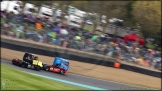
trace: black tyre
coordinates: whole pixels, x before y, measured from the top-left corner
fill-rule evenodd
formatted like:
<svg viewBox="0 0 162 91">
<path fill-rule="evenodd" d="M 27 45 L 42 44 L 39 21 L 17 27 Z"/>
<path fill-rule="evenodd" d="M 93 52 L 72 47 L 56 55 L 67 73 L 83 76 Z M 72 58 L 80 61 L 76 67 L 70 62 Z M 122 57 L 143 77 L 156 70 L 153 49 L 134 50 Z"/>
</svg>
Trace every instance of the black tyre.
<svg viewBox="0 0 162 91">
<path fill-rule="evenodd" d="M 38 71 L 40 71 L 40 67 L 38 66 L 37 65 L 35 69 Z"/>
<path fill-rule="evenodd" d="M 34 70 L 34 68 L 35 70 L 34 65 L 31 65 L 30 69 Z"/>
<path fill-rule="evenodd" d="M 60 74 L 64 75 L 62 74 L 64 74 L 64 70 L 60 70 Z"/>
<path fill-rule="evenodd" d="M 21 63 L 24 61 L 20 60 L 19 61 L 18 67 L 19 65 L 21 68 Z"/>
<path fill-rule="evenodd" d="M 12 61 L 12 65 L 13 63 L 15 65 L 14 61 Z"/>
<path fill-rule="evenodd" d="M 45 71 L 49 71 L 50 69 L 50 67 L 45 67 Z"/>
<path fill-rule="evenodd" d="M 25 66 L 24 62 L 21 62 L 20 65 L 22 68 L 25 68 Z"/>
</svg>

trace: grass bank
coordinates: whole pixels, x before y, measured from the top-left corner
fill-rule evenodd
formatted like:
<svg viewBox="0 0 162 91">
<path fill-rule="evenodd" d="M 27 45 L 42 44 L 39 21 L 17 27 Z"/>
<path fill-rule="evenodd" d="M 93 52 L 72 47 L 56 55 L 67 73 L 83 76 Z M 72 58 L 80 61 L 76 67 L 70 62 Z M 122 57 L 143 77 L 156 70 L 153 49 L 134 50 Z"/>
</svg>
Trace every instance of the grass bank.
<svg viewBox="0 0 162 91">
<path fill-rule="evenodd" d="M 2 86 L 3 88 L 1 89 L 8 90 L 82 90 L 82 89 L 68 85 L 59 83 L 45 78 L 35 76 L 18 70 L 5 65 L 1 64 L 1 70 Z"/>
</svg>

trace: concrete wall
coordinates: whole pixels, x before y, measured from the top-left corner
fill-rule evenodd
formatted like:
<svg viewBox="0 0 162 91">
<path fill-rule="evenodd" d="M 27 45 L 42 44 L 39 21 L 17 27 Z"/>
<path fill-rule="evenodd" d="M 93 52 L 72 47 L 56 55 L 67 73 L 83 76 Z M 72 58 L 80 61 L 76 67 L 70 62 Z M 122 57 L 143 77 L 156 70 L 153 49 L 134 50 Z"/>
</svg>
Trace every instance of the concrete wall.
<svg viewBox="0 0 162 91">
<path fill-rule="evenodd" d="M 82 51 L 80 51 L 73 49 L 69 48 L 65 48 L 53 45 L 46 45 L 45 47 L 44 43 L 31 42 L 33 43 L 26 41 L 18 40 L 6 37 L 4 38 L 5 37 L 1 37 L 1 42 L 9 43 L 12 44 L 19 45 L 27 47 L 35 48 L 44 50 L 48 51 L 57 52 L 63 54 L 67 54 L 77 56 L 79 55 L 81 57 L 91 58 L 94 59 L 94 58 L 98 60 L 110 61 L 113 62 L 118 61 L 114 58 L 113 58 L 106 56 L 93 53 L 86 52 Z"/>
</svg>

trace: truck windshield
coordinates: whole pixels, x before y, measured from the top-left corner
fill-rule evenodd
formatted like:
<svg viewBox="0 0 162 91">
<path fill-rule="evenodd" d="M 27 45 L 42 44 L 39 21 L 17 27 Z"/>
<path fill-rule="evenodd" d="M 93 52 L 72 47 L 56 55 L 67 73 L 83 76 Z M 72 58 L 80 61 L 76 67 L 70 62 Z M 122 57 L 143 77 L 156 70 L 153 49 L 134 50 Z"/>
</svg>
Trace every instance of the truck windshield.
<svg viewBox="0 0 162 91">
<path fill-rule="evenodd" d="M 18 10 L 18 7 L 16 6 L 15 5 L 14 10 Z"/>
<path fill-rule="evenodd" d="M 31 12 L 36 13 L 36 10 L 32 8 L 29 8 L 28 11 Z"/>
<path fill-rule="evenodd" d="M 41 13 L 44 15 L 50 17 L 51 17 L 53 16 L 45 13 Z"/>
<path fill-rule="evenodd" d="M 72 21 L 70 22 L 75 24 L 80 25 L 80 23 L 75 21 Z"/>
<path fill-rule="evenodd" d="M 15 5 L 14 10 L 21 11 L 22 7 L 23 6 L 16 6 Z"/>
<path fill-rule="evenodd" d="M 20 10 L 21 9 L 24 7 L 20 6 Z"/>
</svg>

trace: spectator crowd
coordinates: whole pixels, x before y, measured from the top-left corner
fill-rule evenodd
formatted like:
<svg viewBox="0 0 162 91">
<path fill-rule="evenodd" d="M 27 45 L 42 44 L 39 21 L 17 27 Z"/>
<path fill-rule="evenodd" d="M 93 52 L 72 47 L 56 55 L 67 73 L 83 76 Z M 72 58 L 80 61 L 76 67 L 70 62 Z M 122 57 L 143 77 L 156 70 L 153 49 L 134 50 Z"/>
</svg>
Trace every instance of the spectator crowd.
<svg viewBox="0 0 162 91">
<path fill-rule="evenodd" d="M 121 38 L 112 36 L 108 34 L 99 34 L 96 32 L 91 32 L 83 29 L 70 26 L 60 21 L 54 21 L 54 22 L 49 19 L 45 17 L 43 18 L 37 17 L 37 15 L 31 14 L 25 14 L 21 13 L 15 16 L 12 12 L 8 13 L 5 11 L 1 11 L 1 34 L 14 37 L 25 39 L 30 39 L 39 42 L 47 43 L 57 45 L 68 48 L 72 48 L 84 51 L 91 52 L 103 55 L 108 56 L 122 60 L 144 66 L 152 67 L 154 68 L 161 69 L 161 52 L 151 49 L 147 49 L 143 46 L 136 42 L 134 42 L 130 41 L 126 42 Z"/>
</svg>

